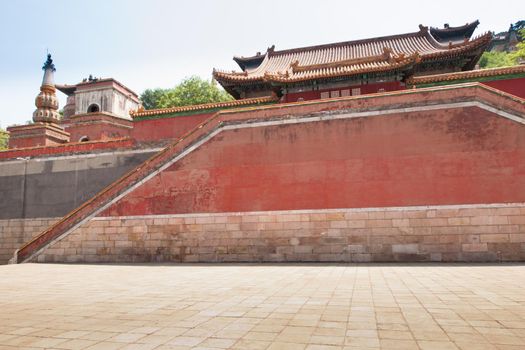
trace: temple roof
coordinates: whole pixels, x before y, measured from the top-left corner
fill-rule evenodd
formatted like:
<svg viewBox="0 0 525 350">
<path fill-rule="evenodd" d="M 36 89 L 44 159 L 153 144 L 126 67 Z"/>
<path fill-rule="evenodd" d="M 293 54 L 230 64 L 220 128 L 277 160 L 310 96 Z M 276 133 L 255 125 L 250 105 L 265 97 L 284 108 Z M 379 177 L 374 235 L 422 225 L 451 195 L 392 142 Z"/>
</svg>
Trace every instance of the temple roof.
<svg viewBox="0 0 525 350">
<path fill-rule="evenodd" d="M 479 20 L 474 21 L 461 26 L 451 27 L 447 24 L 444 25 L 444 28 L 438 28 L 430 27 L 430 32 L 433 37 L 438 41 L 442 43 L 455 42 L 460 42 L 465 40 L 465 38 L 470 39 L 473 33 L 479 24 Z"/>
<path fill-rule="evenodd" d="M 476 59 L 489 43 L 492 37 L 491 33 L 487 33 L 472 40 L 467 39 L 459 43 L 454 44 L 450 43 L 444 44 L 437 41 L 430 33 L 428 27 L 421 26 L 418 32 L 322 45 L 277 51 L 271 46 L 264 55 L 257 55 L 244 60 L 258 60 L 262 57 L 261 63 L 253 69 L 236 72 L 230 72 L 214 70 L 213 77 L 230 92 L 232 86 L 244 84 L 263 83 L 292 83 L 314 79 L 361 74 L 369 72 L 382 72 L 407 68 L 413 63 L 465 56 L 472 60 Z M 473 63 L 468 60 L 466 64 Z"/>
</svg>

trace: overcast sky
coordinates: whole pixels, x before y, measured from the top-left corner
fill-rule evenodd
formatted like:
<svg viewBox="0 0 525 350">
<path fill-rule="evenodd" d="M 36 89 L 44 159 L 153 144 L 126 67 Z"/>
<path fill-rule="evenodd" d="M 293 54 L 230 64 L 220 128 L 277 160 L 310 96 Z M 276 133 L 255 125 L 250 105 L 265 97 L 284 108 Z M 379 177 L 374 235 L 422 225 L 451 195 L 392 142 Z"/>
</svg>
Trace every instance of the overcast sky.
<svg viewBox="0 0 525 350">
<path fill-rule="evenodd" d="M 113 77 L 139 94 L 146 88 L 171 87 L 187 76 L 196 75 L 209 79 L 213 68 L 238 69 L 231 56 L 236 55 L 250 56 L 272 45 L 278 50 L 282 49 L 417 31 L 419 24 L 442 27 L 445 22 L 455 26 L 478 19 L 481 23 L 474 35 L 489 31 L 502 31 L 525 16 L 525 0 L 485 1 L 436 0 L 432 1 L 396 1 L 278 0 L 193 0 L 189 1 L 161 0 L 45 0 L 0 0 L 0 127 L 5 127 L 16 123 L 20 125 L 31 118 L 43 73 L 41 69 L 48 49 L 52 54 L 57 69 L 55 79 L 57 83 L 75 84 L 91 74 L 97 77 Z M 58 91 L 61 109 L 65 102 L 65 96 Z"/>
</svg>

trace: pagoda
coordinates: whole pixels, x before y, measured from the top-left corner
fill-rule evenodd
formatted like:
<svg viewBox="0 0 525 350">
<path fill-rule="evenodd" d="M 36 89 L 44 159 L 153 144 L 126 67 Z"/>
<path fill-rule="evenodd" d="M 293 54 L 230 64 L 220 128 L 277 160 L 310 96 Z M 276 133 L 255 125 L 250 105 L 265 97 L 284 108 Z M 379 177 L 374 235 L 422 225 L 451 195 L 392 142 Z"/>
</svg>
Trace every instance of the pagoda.
<svg viewBox="0 0 525 350">
<path fill-rule="evenodd" d="M 54 81 L 54 73 L 56 69 L 50 54 L 48 54 L 42 69 L 44 73 L 40 91 L 35 100 L 36 109 L 33 114 L 32 124 L 17 126 L 12 126 L 7 129 L 10 134 L 9 144 L 9 148 L 31 147 L 38 146 L 49 146 L 61 144 L 69 142 L 70 138 L 70 134 L 65 131 L 63 127 L 59 125 L 60 120 L 58 100 L 56 94 L 56 89 Z"/>
<path fill-rule="evenodd" d="M 54 73 L 56 69 L 50 54 L 49 53 L 43 67 L 44 73 L 42 84 L 40 88 L 40 92 L 36 98 L 35 103 L 37 108 L 33 114 L 33 122 L 38 123 L 40 122 L 45 123 L 54 124 L 58 123 L 60 117 L 58 111 L 58 102 L 56 94 L 56 90 L 54 80 Z"/>
<path fill-rule="evenodd" d="M 282 102 L 292 102 L 323 98 L 348 96 L 404 89 L 408 78 L 416 76 L 472 70 L 492 39 L 490 32 L 472 39 L 472 35 L 480 21 L 475 21 L 458 27 L 432 28 L 420 25 L 417 32 L 284 50 L 276 50 L 274 45 L 265 52 L 249 57 L 234 57 L 242 72 L 214 70 L 212 75 L 231 95 L 238 99 L 274 95 L 280 96 Z"/>
</svg>

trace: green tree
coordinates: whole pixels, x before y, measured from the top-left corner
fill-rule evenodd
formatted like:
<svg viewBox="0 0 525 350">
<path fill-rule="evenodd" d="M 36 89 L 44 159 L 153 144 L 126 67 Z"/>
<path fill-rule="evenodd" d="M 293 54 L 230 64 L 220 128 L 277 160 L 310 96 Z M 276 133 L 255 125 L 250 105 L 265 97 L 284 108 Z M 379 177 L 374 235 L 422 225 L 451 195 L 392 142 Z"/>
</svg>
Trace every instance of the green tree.
<svg viewBox="0 0 525 350">
<path fill-rule="evenodd" d="M 479 63 L 480 68 L 494 68 L 499 67 L 512 66 L 516 64 L 514 59 L 512 58 L 510 53 L 493 51 L 485 51 L 482 55 L 478 63 Z"/>
<path fill-rule="evenodd" d="M 516 51 L 512 52 L 510 55 L 514 62 L 519 63 L 522 61 L 525 61 L 525 41 L 520 41 L 516 46 Z M 519 30 L 519 34 L 521 38 L 525 38 L 525 28 Z"/>
<path fill-rule="evenodd" d="M 165 89 L 157 88 L 155 89 L 147 89 L 141 94 L 140 99 L 142 102 L 144 108 L 148 110 L 151 109 L 155 109 L 160 107 L 158 107 L 158 103 L 159 99 L 170 89 Z"/>
<path fill-rule="evenodd" d="M 479 61 L 480 68 L 494 68 L 498 67 L 511 66 L 519 64 L 525 61 L 525 41 L 520 41 L 516 46 L 516 51 L 510 52 L 502 52 L 490 51 L 484 52 Z M 519 21 L 513 26 L 516 28 L 520 28 L 518 31 L 518 38 L 525 38 L 525 21 Z"/>
<path fill-rule="evenodd" d="M 178 85 L 171 89 L 147 89 L 141 96 L 141 100 L 145 109 L 164 108 L 191 105 L 229 101 L 233 99 L 227 92 L 213 83 L 196 76 L 192 76 L 185 79 Z"/>
<path fill-rule="evenodd" d="M 8 143 L 9 135 L 6 131 L 1 128 L 0 129 L 0 150 L 7 149 L 8 147 Z"/>
</svg>

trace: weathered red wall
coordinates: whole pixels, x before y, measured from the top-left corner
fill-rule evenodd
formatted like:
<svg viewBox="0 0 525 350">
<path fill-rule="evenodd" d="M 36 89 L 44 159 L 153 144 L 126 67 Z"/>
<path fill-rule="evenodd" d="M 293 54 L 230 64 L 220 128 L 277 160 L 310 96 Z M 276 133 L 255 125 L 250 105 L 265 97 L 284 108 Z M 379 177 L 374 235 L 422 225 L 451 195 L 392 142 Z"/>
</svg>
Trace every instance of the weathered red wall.
<svg viewBox="0 0 525 350">
<path fill-rule="evenodd" d="M 482 83 L 489 86 L 490 86 L 495 88 L 509 93 L 522 98 L 525 98 L 525 78 L 516 78 L 514 79 L 501 80 L 487 81 Z"/>
<path fill-rule="evenodd" d="M 116 203 L 100 216 L 180 213 L 335 208 L 514 202 L 525 202 L 525 126 L 475 107 L 469 107 L 390 115 L 242 129 L 223 132 Z"/>
<path fill-rule="evenodd" d="M 134 127 L 132 131 L 132 137 L 139 142 L 155 141 L 180 137 L 210 117 L 214 113 L 205 113 L 203 114 L 198 114 L 186 116 L 180 116 L 168 118 L 163 118 L 162 115 L 157 119 L 134 121 Z"/>
<path fill-rule="evenodd" d="M 302 92 L 290 93 L 284 95 L 282 102 L 297 102 L 299 98 L 301 98 L 306 101 L 309 100 L 315 100 L 321 98 L 321 93 L 325 92 L 347 90 L 351 90 L 354 88 L 361 88 L 361 95 L 376 93 L 381 89 L 384 89 L 385 92 L 392 91 L 403 90 L 407 88 L 401 85 L 401 83 L 397 81 L 394 82 L 390 82 L 376 83 L 361 85 L 356 85 L 345 87 L 341 87 L 330 89 L 326 89 L 314 91 L 306 91 Z"/>
<path fill-rule="evenodd" d="M 120 138 L 129 137 L 132 129 L 106 123 L 96 123 L 92 124 L 75 124 L 70 127 L 66 127 L 65 130 L 70 133 L 70 138 L 72 142 L 79 142 L 82 137 L 87 136 L 89 141 L 102 140 L 118 139 Z"/>
<path fill-rule="evenodd" d="M 20 157 L 33 157 L 45 155 L 84 153 L 94 151 L 107 149 L 112 150 L 122 148 L 129 149 L 135 145 L 134 141 L 128 138 L 126 139 L 121 139 L 104 141 L 100 141 L 76 143 L 70 143 L 52 146 L 33 147 L 27 148 L 12 149 L 0 151 L 0 159 L 10 159 Z"/>
<path fill-rule="evenodd" d="M 49 146 L 53 146 L 57 143 L 48 139 L 43 135 L 36 135 L 32 137 L 16 138 L 11 137 L 9 140 L 9 149 L 17 149 L 31 147 L 36 147 L 40 146 L 42 147 Z"/>
</svg>

